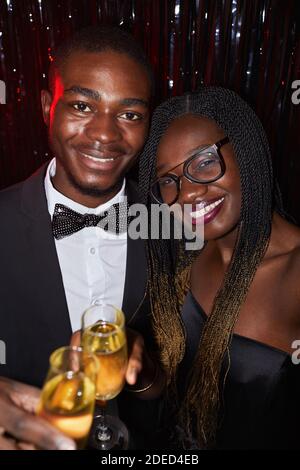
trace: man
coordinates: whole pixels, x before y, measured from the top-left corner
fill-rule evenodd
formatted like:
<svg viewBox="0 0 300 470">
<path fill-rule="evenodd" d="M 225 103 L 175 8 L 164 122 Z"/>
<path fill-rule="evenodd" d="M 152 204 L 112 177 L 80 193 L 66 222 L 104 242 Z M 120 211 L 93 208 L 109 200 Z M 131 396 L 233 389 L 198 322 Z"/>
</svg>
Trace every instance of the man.
<svg viewBox="0 0 300 470">
<path fill-rule="evenodd" d="M 41 96 L 44 119 L 49 131 L 49 142 L 54 156 L 53 160 L 24 182 L 2 191 L 0 195 L 0 212 L 2 220 L 0 266 L 0 339 L 6 343 L 6 365 L 0 365 L 0 375 L 23 383 L 0 378 L 0 448 L 23 448 L 24 442 L 47 449 L 74 448 L 74 443 L 32 414 L 39 392 L 25 384 L 41 387 L 47 371 L 49 355 L 55 349 L 69 342 L 73 331 L 80 329 L 80 318 L 84 309 L 100 300 L 123 308 L 128 326 L 147 333 L 149 313 L 146 298 L 146 264 L 143 241 L 128 239 L 126 233 L 110 233 L 95 225 L 94 219 L 115 204 L 122 202 L 126 195 L 133 203 L 137 197 L 134 187 L 125 180 L 125 175 L 135 161 L 144 144 L 148 129 L 151 88 L 151 72 L 142 52 L 130 36 L 115 28 L 90 28 L 81 32 L 58 50 L 50 69 L 50 91 L 43 91 Z M 138 374 L 143 367 L 137 384 L 146 389 L 155 373 L 155 366 L 144 350 L 142 337 L 131 332 L 132 351 L 126 377 L 129 384 L 136 384 Z M 86 216 L 87 224 L 80 230 L 67 228 L 62 235 L 63 224 L 58 227 L 54 223 L 59 217 L 59 212 L 67 210 Z"/>
</svg>

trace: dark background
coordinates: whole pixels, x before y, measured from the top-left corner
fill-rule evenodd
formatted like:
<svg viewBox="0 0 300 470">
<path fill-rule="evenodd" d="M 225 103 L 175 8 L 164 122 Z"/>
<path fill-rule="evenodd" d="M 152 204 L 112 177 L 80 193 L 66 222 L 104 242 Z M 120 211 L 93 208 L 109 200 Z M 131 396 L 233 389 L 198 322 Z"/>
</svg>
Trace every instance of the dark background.
<svg viewBox="0 0 300 470">
<path fill-rule="evenodd" d="M 171 95 L 177 95 L 188 90 L 195 90 L 201 83 L 221 85 L 235 90 L 253 106 L 261 119 L 269 137 L 275 168 L 283 194 L 287 209 L 300 223 L 300 105 L 292 104 L 292 81 L 300 79 L 299 0 L 59 0 L 0 0 L 0 79 L 5 81 L 7 88 L 6 105 L 0 105 L 0 189 L 25 178 L 51 156 L 47 146 L 47 136 L 42 119 L 40 101 L 40 89 L 47 87 L 47 76 L 49 57 L 54 46 L 77 30 L 88 25 L 101 23 L 119 25 L 132 32 L 142 44 L 153 66 L 156 79 L 156 103 Z"/>
</svg>

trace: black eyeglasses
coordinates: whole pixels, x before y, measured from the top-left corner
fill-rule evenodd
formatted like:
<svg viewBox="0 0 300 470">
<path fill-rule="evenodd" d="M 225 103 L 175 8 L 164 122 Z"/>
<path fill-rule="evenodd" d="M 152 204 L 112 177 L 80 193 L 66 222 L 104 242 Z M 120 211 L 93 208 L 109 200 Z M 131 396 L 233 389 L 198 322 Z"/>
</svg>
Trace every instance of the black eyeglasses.
<svg viewBox="0 0 300 470">
<path fill-rule="evenodd" d="M 226 137 L 214 144 L 203 148 L 198 151 L 186 160 L 180 163 L 171 169 L 165 174 L 157 178 L 152 185 L 150 191 L 152 197 L 159 203 L 165 203 L 172 206 L 178 199 L 181 187 L 181 180 L 183 176 L 190 181 L 195 183 L 204 184 L 211 183 L 221 178 L 225 172 L 225 163 L 220 151 L 221 147 L 229 142 L 229 138 Z M 183 170 L 183 174 L 179 177 L 171 172 L 177 168 L 184 163 Z"/>
</svg>

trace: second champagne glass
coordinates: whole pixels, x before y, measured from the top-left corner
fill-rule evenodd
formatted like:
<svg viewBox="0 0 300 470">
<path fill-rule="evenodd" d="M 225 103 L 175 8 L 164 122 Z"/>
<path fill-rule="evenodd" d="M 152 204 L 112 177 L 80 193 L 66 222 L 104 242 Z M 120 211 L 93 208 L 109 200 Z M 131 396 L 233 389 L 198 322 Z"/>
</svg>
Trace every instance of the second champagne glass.
<svg viewBox="0 0 300 470">
<path fill-rule="evenodd" d="M 92 446 L 102 450 L 107 450 L 117 448 L 127 449 L 129 440 L 128 431 L 124 423 L 115 416 L 106 414 L 105 410 L 106 402 L 116 397 L 122 389 L 125 383 L 125 377 L 127 366 L 127 345 L 125 329 L 125 320 L 123 312 L 119 309 L 111 305 L 105 304 L 98 304 L 87 309 L 84 313 L 82 319 L 82 346 L 85 351 L 92 353 L 97 357 L 99 364 L 99 368 L 98 377 L 96 385 L 96 397 L 97 403 L 100 407 L 100 412 L 94 421 L 90 438 Z"/>
<path fill-rule="evenodd" d="M 98 369 L 98 363 L 95 357 L 86 353 L 80 348 L 67 346 L 60 348 L 52 353 L 50 357 L 50 366 L 46 380 L 42 391 L 41 398 L 37 411 L 37 414 L 47 420 L 54 426 L 71 438 L 75 440 L 78 449 L 84 448 L 92 424 L 95 401 L 96 382 Z"/>
</svg>

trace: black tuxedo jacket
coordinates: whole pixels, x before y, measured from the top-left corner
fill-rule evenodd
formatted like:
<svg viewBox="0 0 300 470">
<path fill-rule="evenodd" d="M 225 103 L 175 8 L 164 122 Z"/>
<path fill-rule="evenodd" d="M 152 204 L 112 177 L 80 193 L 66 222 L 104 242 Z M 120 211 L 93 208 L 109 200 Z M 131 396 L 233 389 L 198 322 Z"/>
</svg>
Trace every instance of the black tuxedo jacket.
<svg viewBox="0 0 300 470">
<path fill-rule="evenodd" d="M 69 343 L 72 334 L 67 304 L 51 224 L 44 187 L 44 180 L 46 169 L 46 164 L 25 181 L 0 192 L 0 339 L 6 343 L 6 365 L 0 365 L 0 376 L 6 376 L 32 385 L 41 386 L 47 372 L 49 361 L 49 356 L 53 350 Z M 128 239 L 126 275 L 124 291 L 123 306 L 128 326 L 136 329 L 149 339 L 149 303 L 146 295 L 147 273 L 144 241 Z M 128 202 L 138 202 L 137 194 L 133 183 L 129 182 L 127 186 Z"/>
</svg>

